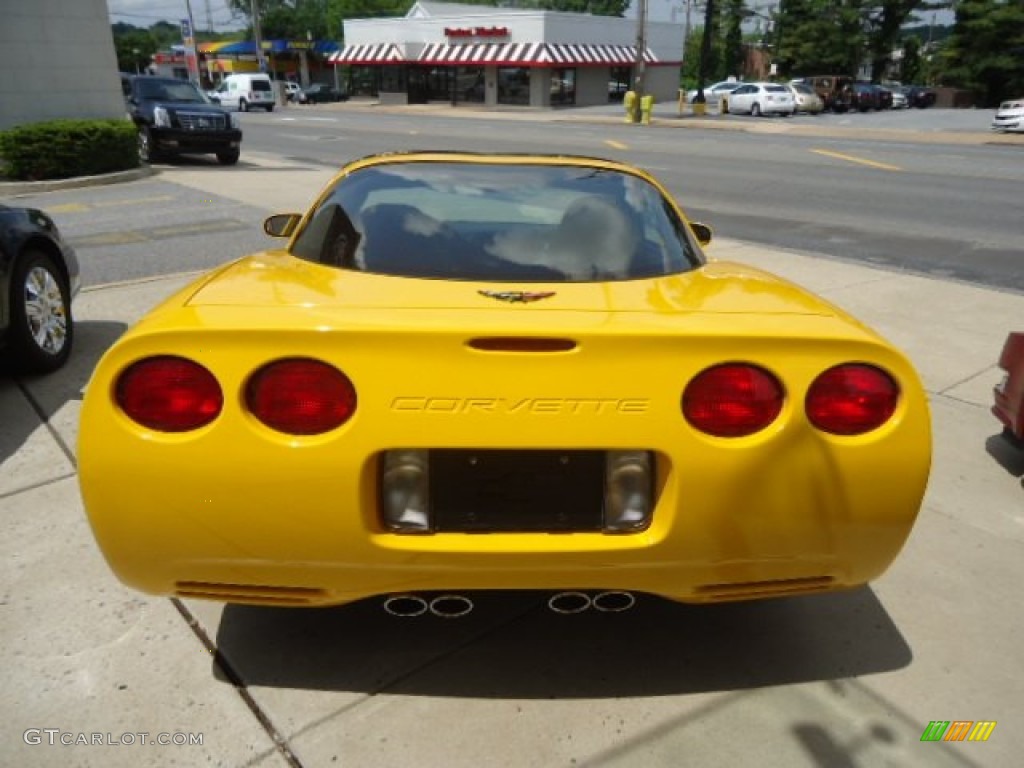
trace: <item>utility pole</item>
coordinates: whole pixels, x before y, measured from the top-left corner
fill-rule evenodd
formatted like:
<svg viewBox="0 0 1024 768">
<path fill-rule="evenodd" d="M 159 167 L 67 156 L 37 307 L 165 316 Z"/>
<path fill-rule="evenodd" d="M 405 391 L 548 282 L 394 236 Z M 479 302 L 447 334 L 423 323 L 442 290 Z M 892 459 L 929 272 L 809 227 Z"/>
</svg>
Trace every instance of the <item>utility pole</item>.
<svg viewBox="0 0 1024 768">
<path fill-rule="evenodd" d="M 186 0 L 187 20 L 187 24 L 183 25 L 188 29 L 183 31 L 183 40 L 185 48 L 186 63 L 190 81 L 194 83 L 197 87 L 201 87 L 201 77 L 199 69 L 198 56 L 198 48 L 195 39 L 195 28 L 191 4 L 190 0 Z"/>
<path fill-rule="evenodd" d="M 697 93 L 694 99 L 694 103 L 702 105 L 706 104 L 706 97 L 703 91 L 707 75 L 707 68 L 710 63 L 712 34 L 712 24 L 714 17 L 714 0 L 706 0 L 705 19 L 699 60 Z"/>
<path fill-rule="evenodd" d="M 632 123 L 641 123 L 641 104 L 644 93 L 644 85 L 645 69 L 647 0 L 639 0 L 637 21 L 636 44 L 636 53 L 634 65 L 634 99 L 632 113 Z"/>
<path fill-rule="evenodd" d="M 259 72 L 266 72 L 266 65 L 263 53 L 262 45 L 261 24 L 257 4 L 257 0 L 251 0 L 251 14 L 252 18 L 254 39 L 256 48 L 256 55 Z"/>
</svg>

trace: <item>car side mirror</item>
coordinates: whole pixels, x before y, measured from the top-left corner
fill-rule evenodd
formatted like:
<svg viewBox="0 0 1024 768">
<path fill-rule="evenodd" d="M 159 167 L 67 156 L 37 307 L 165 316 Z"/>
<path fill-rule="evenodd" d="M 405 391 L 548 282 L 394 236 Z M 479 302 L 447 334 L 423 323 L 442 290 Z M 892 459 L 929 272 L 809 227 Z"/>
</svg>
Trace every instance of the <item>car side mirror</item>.
<svg viewBox="0 0 1024 768">
<path fill-rule="evenodd" d="M 693 233 L 697 239 L 701 246 L 706 246 L 712 241 L 712 230 L 708 225 L 698 222 L 690 222 L 689 225 Z"/>
<path fill-rule="evenodd" d="M 301 219 L 301 214 L 293 213 L 279 214 L 273 215 L 265 219 L 263 226 L 265 233 L 272 237 L 291 237 Z"/>
</svg>

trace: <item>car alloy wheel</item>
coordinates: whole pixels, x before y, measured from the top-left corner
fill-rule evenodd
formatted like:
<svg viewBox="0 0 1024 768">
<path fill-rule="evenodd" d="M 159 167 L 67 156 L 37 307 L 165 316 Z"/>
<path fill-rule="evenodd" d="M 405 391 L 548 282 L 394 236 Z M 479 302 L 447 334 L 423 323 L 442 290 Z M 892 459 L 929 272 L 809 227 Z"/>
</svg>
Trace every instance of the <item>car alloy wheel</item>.
<svg viewBox="0 0 1024 768">
<path fill-rule="evenodd" d="M 751 114 L 753 117 L 757 117 L 761 115 L 761 109 L 758 103 L 754 103 L 751 108 Z"/>
<path fill-rule="evenodd" d="M 16 367 L 25 372 L 39 373 L 52 371 L 64 364 L 70 352 L 73 330 L 70 306 L 70 291 L 66 279 L 50 256 L 40 251 L 28 251 L 15 269 L 12 286 L 11 327 L 11 344 Z"/>
<path fill-rule="evenodd" d="M 244 112 L 248 112 L 248 102 L 244 99 L 240 99 L 239 104 L 239 111 Z"/>
<path fill-rule="evenodd" d="M 138 150 L 139 158 L 142 163 L 152 163 L 156 158 L 156 154 L 153 148 L 153 143 L 151 134 L 147 126 L 141 126 L 138 132 Z"/>
</svg>

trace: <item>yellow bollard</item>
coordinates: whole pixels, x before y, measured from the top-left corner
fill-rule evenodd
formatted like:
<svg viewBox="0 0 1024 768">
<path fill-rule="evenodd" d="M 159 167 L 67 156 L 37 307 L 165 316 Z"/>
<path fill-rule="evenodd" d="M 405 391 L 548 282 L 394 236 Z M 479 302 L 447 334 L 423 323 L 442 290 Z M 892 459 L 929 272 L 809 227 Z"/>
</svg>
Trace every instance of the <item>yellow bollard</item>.
<svg viewBox="0 0 1024 768">
<path fill-rule="evenodd" d="M 642 97 L 641 102 L 641 120 L 643 124 L 648 125 L 650 124 L 653 109 L 654 99 L 653 95 L 647 94 Z"/>
<path fill-rule="evenodd" d="M 633 122 L 634 109 L 636 101 L 636 91 L 630 90 L 624 94 L 623 104 L 625 109 L 625 122 L 629 123 Z"/>
</svg>

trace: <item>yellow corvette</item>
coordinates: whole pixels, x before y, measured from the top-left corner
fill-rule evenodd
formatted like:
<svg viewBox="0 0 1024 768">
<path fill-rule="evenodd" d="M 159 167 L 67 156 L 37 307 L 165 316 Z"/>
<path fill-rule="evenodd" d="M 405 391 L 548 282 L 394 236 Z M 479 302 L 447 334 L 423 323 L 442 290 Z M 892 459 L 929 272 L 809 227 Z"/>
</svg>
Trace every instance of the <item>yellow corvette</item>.
<svg viewBox="0 0 1024 768">
<path fill-rule="evenodd" d="M 627 164 L 580 157 L 404 152 L 370 157 L 345 166 L 306 213 L 271 216 L 264 228 L 288 244 L 230 263 L 172 296 L 122 337 L 100 360 L 82 408 L 79 451 L 81 492 L 97 541 L 119 579 L 144 592 L 260 604 L 328 606 L 379 595 L 391 613 L 458 615 L 469 610 L 474 590 L 542 590 L 555 610 L 623 610 L 639 592 L 695 603 L 833 591 L 863 584 L 881 575 L 902 548 L 918 512 L 930 470 L 930 415 L 919 378 L 902 353 L 844 312 L 792 284 L 747 266 L 705 260 L 710 229 L 690 221 L 655 178 Z"/>
</svg>

